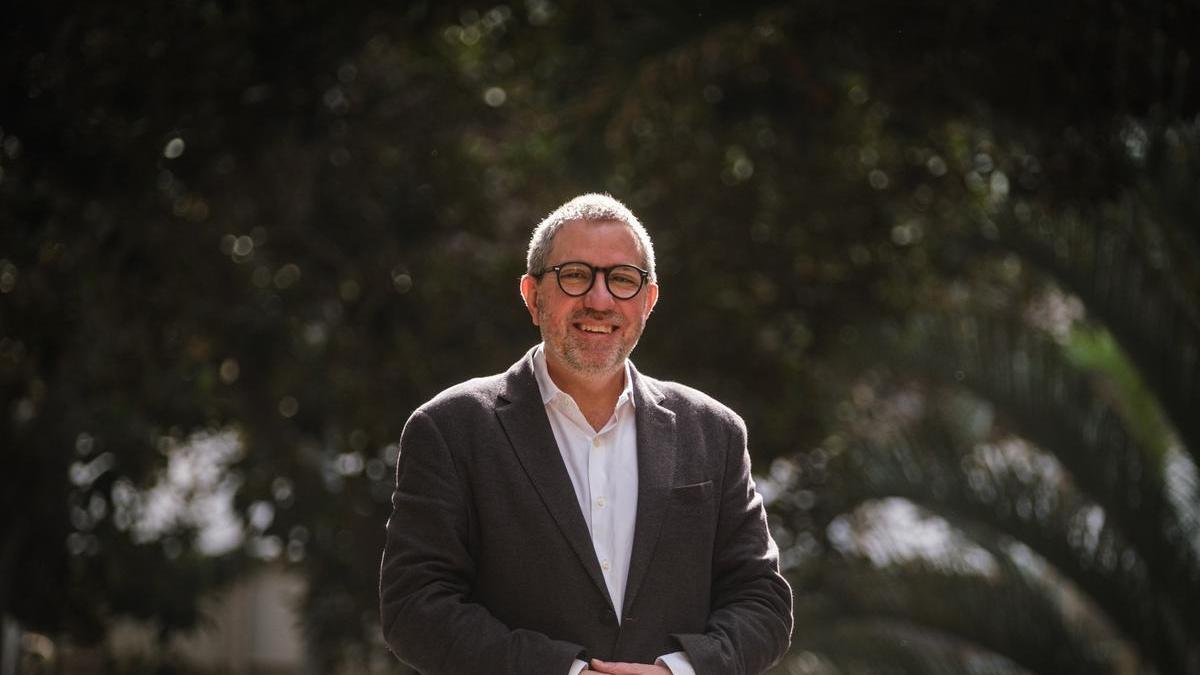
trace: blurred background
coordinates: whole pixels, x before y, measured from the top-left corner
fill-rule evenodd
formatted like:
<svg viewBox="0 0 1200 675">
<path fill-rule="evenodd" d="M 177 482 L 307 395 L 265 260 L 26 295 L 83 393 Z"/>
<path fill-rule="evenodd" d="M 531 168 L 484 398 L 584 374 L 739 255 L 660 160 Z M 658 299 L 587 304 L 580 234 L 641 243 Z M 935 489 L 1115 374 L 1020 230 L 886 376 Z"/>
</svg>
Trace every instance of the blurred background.
<svg viewBox="0 0 1200 675">
<path fill-rule="evenodd" d="M 794 648 L 775 674 L 1200 674 L 1200 9 L 1195 2 L 699 2 L 519 0 L 510 3 L 184 0 L 81 3 L 47 0 L 6 4 L 0 20 L 0 674 L 404 674 L 382 644 L 377 615 L 377 575 L 400 428 L 413 408 L 452 382 L 504 369 L 538 339 L 516 292 L 529 230 L 545 213 L 579 192 L 606 191 L 629 203 L 655 237 L 663 295 L 634 359 L 643 371 L 705 389 L 747 418 L 756 468 L 797 604 Z"/>
</svg>

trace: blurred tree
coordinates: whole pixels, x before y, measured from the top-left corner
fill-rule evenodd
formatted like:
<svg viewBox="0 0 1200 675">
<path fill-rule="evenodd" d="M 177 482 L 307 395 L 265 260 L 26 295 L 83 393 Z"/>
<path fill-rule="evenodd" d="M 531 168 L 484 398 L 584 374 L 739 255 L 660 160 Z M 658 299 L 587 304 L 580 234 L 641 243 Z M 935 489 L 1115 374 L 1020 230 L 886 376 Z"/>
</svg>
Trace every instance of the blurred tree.
<svg viewBox="0 0 1200 675">
<path fill-rule="evenodd" d="M 760 469 L 775 459 L 777 526 L 801 599 L 793 673 L 894 667 L 899 672 L 1121 672 L 1129 660 L 1160 672 L 1195 672 L 1196 611 L 1183 600 L 1196 590 L 1197 269 L 1196 7 L 1126 0 L 1088 9 L 968 2 L 949 9 L 938 3 L 590 3 L 531 0 L 520 4 L 414 3 L 383 9 L 366 3 L 113 5 L 52 2 L 10 10 L 0 56 L 0 446 L 0 611 L 40 630 L 96 641 L 113 616 L 154 618 L 166 635 L 196 622 L 196 598 L 263 559 L 285 558 L 310 581 L 303 611 L 317 669 L 379 653 L 375 579 L 398 433 L 410 409 L 448 383 L 504 367 L 535 339 L 515 295 L 527 231 L 543 212 L 582 190 L 606 189 L 629 202 L 655 235 L 664 295 L 636 358 L 645 370 L 700 386 L 747 416 Z M 230 439 L 237 452 L 218 469 L 217 494 L 234 494 L 240 546 L 206 544 L 207 512 L 194 504 L 152 528 L 174 462 L 214 438 Z M 901 496 L 955 532 L 947 564 L 867 556 L 863 544 L 896 507 Z M 862 421 L 890 399 L 949 406 L 949 413 Z M 1042 483 L 1010 466 L 1012 444 L 1059 478 Z"/>
</svg>

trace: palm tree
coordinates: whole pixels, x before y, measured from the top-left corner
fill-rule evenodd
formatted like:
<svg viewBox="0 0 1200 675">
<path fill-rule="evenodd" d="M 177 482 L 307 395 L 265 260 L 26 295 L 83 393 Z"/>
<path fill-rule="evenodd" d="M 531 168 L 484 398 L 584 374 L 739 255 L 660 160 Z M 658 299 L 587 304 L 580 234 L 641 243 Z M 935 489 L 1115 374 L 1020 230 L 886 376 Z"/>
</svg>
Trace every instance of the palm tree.
<svg viewBox="0 0 1200 675">
<path fill-rule="evenodd" d="M 798 599 L 797 652 L 780 672 L 868 672 L 886 665 L 891 672 L 1200 673 L 1200 501 L 1196 468 L 1200 454 L 1200 295 L 1196 291 L 1198 201 L 1182 187 L 1196 178 L 1196 128 L 1184 125 L 1162 129 L 1134 188 L 1081 214 L 1018 206 L 985 219 L 980 235 L 940 242 L 979 269 L 993 263 L 1015 271 L 1002 302 L 977 279 L 958 297 L 879 329 L 876 347 L 887 357 L 857 375 L 840 427 L 821 447 L 777 469 L 775 510 L 783 522 Z M 896 511 L 918 514 L 905 535 L 894 532 Z"/>
</svg>

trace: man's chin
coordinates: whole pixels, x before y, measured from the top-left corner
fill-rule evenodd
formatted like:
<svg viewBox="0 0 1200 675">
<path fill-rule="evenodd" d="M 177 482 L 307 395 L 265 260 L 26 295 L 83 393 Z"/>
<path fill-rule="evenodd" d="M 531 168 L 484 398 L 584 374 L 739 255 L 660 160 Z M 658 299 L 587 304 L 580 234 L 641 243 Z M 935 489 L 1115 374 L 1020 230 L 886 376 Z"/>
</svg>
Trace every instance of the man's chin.
<svg viewBox="0 0 1200 675">
<path fill-rule="evenodd" d="M 592 354 L 576 350 L 572 350 L 567 352 L 564 360 L 569 367 L 580 374 L 591 376 L 609 375 L 617 373 L 623 369 L 625 355 L 619 351 L 615 353 Z"/>
<path fill-rule="evenodd" d="M 614 362 L 610 360 L 601 361 L 584 360 L 572 360 L 567 362 L 572 370 L 582 375 L 595 376 L 611 375 L 621 371 L 622 362 Z"/>
</svg>

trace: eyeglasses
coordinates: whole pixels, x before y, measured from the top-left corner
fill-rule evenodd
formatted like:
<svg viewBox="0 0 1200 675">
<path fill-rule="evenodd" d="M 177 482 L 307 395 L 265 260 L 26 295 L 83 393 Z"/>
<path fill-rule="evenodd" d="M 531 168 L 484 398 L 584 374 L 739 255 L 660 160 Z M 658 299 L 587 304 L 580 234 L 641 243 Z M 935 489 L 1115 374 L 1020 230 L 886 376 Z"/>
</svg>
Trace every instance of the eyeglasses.
<svg viewBox="0 0 1200 675">
<path fill-rule="evenodd" d="M 547 273 L 553 271 L 556 275 L 559 287 L 566 295 L 574 297 L 582 296 L 589 292 L 593 286 L 597 272 L 603 272 L 607 289 L 613 297 L 623 300 L 631 299 L 639 293 L 649 276 L 649 272 L 633 265 L 624 264 L 607 267 L 597 267 L 584 262 L 573 261 L 547 268 L 533 276 L 539 279 Z"/>
</svg>

